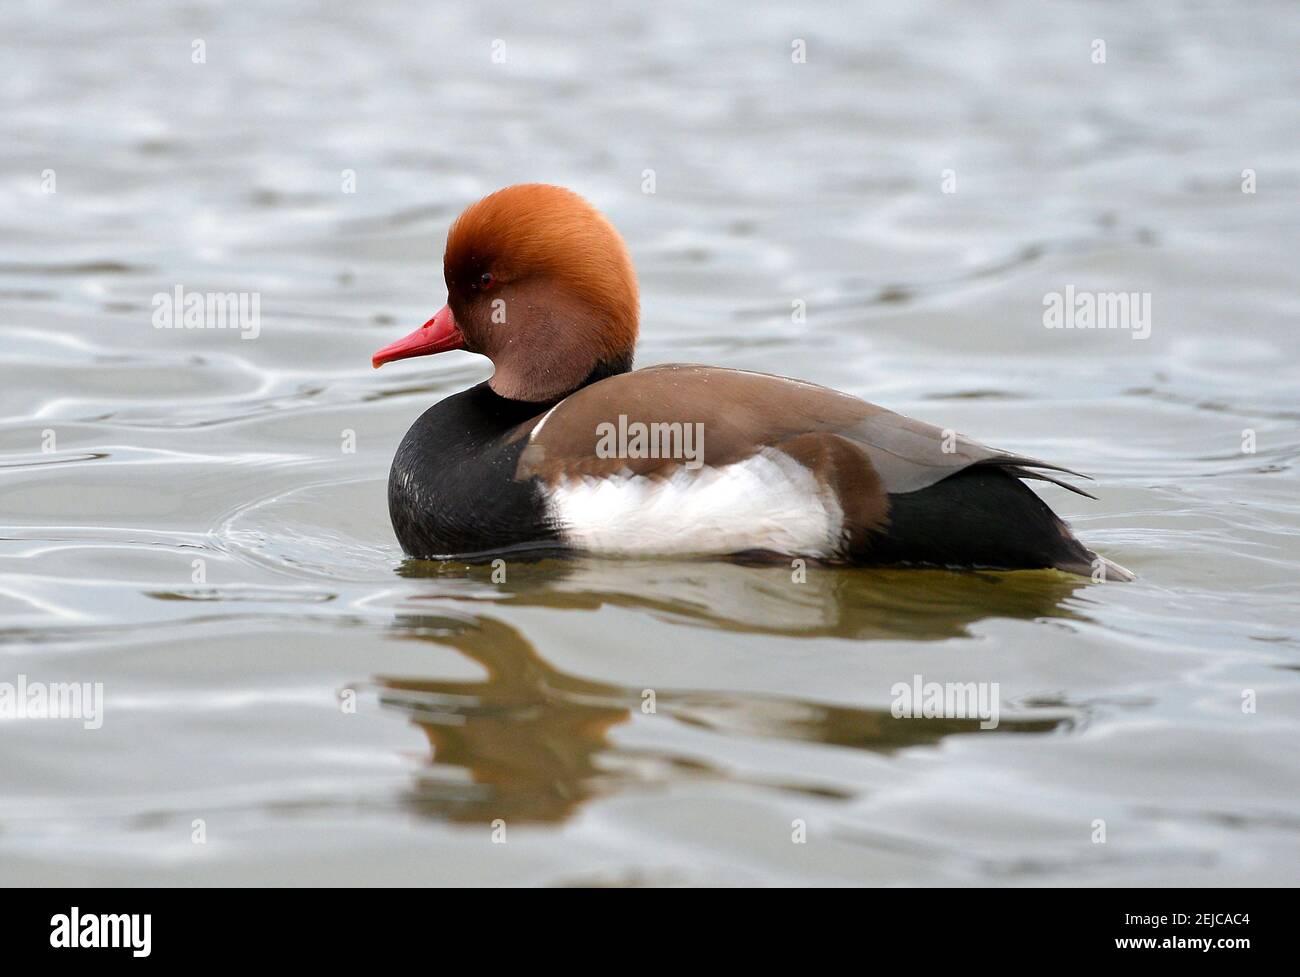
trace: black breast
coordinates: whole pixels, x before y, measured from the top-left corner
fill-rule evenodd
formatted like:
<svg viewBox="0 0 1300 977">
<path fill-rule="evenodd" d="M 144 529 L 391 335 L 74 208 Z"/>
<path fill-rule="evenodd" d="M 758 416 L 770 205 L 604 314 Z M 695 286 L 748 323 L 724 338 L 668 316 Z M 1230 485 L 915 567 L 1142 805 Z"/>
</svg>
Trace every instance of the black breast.
<svg viewBox="0 0 1300 977">
<path fill-rule="evenodd" d="M 389 511 L 394 530 L 405 553 L 416 558 L 482 554 L 521 547 L 559 548 L 557 532 L 547 524 L 544 505 L 536 481 L 515 481 L 518 457 L 527 443 L 526 436 L 508 444 L 507 435 L 520 424 L 541 417 L 552 405 L 508 400 L 495 394 L 485 382 L 441 401 L 425 412 L 407 432 L 394 458 L 388 485 Z"/>
</svg>

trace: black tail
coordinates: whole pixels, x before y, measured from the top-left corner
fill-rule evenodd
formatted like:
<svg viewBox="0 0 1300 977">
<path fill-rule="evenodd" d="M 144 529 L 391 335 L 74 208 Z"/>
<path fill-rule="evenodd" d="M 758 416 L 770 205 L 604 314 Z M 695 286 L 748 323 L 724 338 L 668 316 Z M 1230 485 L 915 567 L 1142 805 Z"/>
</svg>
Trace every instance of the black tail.
<svg viewBox="0 0 1300 977">
<path fill-rule="evenodd" d="M 1084 547 L 1055 513 L 1014 474 L 996 466 L 969 467 L 919 491 L 889 495 L 890 508 L 888 527 L 871 535 L 859 560 L 875 564 L 903 564 L 996 569 L 1053 568 L 1091 577 L 1099 565 L 1104 579 L 1132 579 L 1132 574 Z"/>
</svg>

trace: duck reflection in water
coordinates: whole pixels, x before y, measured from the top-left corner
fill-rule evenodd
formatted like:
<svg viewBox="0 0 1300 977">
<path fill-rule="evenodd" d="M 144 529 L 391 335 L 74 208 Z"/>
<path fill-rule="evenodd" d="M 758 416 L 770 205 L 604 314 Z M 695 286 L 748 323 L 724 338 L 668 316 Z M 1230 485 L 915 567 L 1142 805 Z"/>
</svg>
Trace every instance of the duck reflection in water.
<svg viewBox="0 0 1300 977">
<path fill-rule="evenodd" d="M 854 797 L 853 785 L 764 781 L 713 767 L 693 756 L 619 742 L 615 727 L 640 722 L 675 722 L 718 735 L 812 742 L 885 753 L 979 730 L 979 719 L 894 719 L 887 708 L 867 709 L 751 693 L 655 689 L 654 715 L 643 713 L 644 690 L 595 681 L 562 671 L 545 660 L 517 628 L 492 614 L 463 614 L 467 603 L 538 607 L 591 609 L 610 604 L 688 619 L 697 626 L 750 633 L 924 640 L 966 634 L 971 623 L 990 617 L 1078 617 L 1065 601 L 1084 584 L 1056 574 L 1016 574 L 1014 587 L 998 576 L 918 571 L 891 573 L 838 571 L 823 575 L 826 584 L 803 589 L 789 587 L 788 568 L 650 561 L 545 561 L 512 565 L 508 584 L 492 584 L 490 566 L 407 563 L 403 575 L 437 578 L 438 589 L 427 594 L 430 613 L 400 614 L 392 626 L 406 638 L 452 647 L 485 669 L 483 680 L 455 681 L 382 675 L 374 678 L 383 707 L 403 713 L 428 738 L 431 762 L 416 778 L 407 800 L 422 815 L 464 822 L 557 822 L 569 817 L 587 798 L 632 789 L 651 789 L 693 778 L 717 778 L 827 797 Z M 1049 731 L 1074 722 L 1076 712 L 1048 705 L 1025 715 L 1004 717 L 997 733 Z M 768 576 L 775 570 L 785 581 L 779 592 Z"/>
</svg>

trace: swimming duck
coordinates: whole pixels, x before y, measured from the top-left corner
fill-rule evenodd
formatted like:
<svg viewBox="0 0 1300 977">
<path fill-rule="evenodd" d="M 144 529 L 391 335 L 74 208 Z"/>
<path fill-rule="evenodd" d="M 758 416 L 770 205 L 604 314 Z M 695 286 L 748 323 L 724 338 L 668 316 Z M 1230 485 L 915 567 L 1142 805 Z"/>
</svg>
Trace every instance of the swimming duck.
<svg viewBox="0 0 1300 977">
<path fill-rule="evenodd" d="M 462 349 L 490 358 L 494 376 L 433 405 L 410 427 L 394 458 L 387 490 L 391 520 L 402 549 L 413 558 L 476 557 L 523 551 L 574 551 L 621 555 L 776 556 L 853 564 L 1003 569 L 1053 568 L 1098 579 L 1131 579 L 1133 574 L 1087 549 L 1023 480 L 1041 479 L 1093 498 L 1059 477 L 1070 469 L 998 449 L 816 384 L 769 374 L 693 364 L 670 364 L 632 370 L 639 325 L 638 283 L 626 245 L 614 226 L 583 197 L 555 185 L 525 184 L 501 189 L 466 208 L 449 230 L 443 261 L 448 303 L 419 329 L 373 354 L 372 365 Z"/>
</svg>

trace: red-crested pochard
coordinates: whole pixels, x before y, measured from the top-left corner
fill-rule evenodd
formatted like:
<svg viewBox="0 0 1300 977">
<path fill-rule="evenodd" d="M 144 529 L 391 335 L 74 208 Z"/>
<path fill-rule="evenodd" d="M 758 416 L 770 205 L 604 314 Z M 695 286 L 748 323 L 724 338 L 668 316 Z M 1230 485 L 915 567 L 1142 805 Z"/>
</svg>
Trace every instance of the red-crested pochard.
<svg viewBox="0 0 1300 977">
<path fill-rule="evenodd" d="M 485 355 L 496 368 L 491 379 L 440 401 L 416 420 L 397 450 L 389 480 L 389 511 L 400 546 L 412 557 L 480 556 L 518 550 L 575 550 L 607 554 L 718 555 L 775 554 L 865 565 L 907 565 L 1004 569 L 1051 568 L 1108 579 L 1130 579 L 1132 574 L 1088 550 L 1021 479 L 1042 479 L 1087 494 L 1047 473 L 1070 470 L 997 449 L 809 382 L 725 368 L 675 363 L 632 371 L 639 316 L 637 279 L 626 246 L 610 222 L 582 198 L 561 187 L 528 183 L 499 190 L 465 209 L 449 231 L 444 258 L 447 304 L 420 329 L 375 353 L 372 364 L 461 349 Z"/>
</svg>

